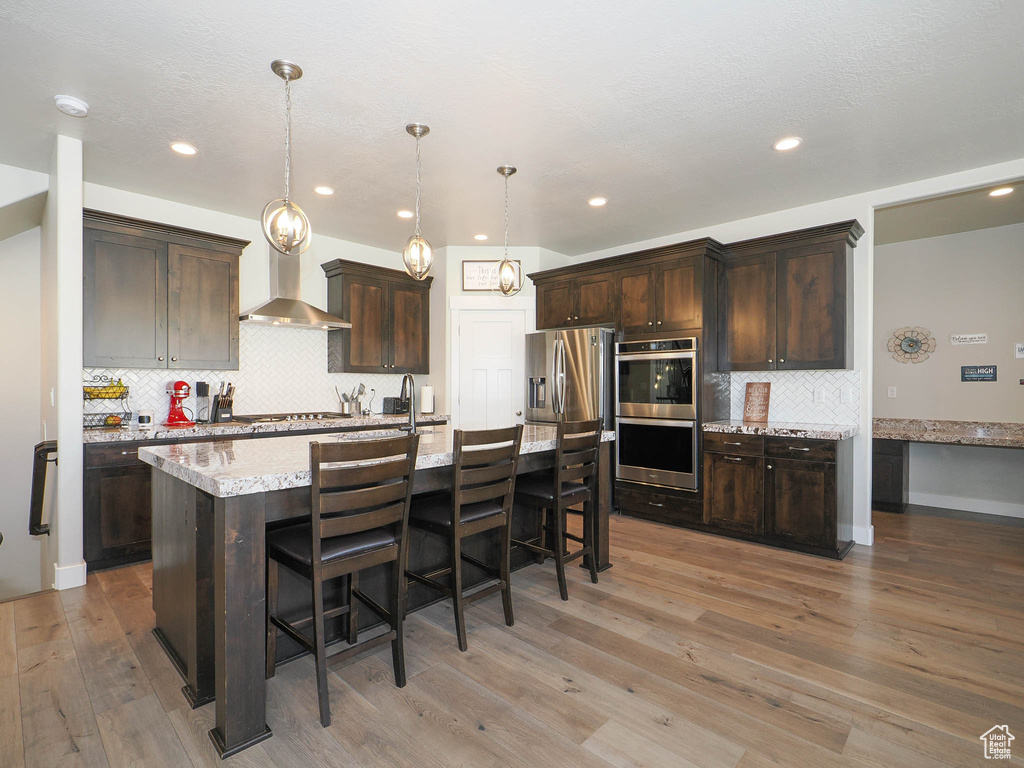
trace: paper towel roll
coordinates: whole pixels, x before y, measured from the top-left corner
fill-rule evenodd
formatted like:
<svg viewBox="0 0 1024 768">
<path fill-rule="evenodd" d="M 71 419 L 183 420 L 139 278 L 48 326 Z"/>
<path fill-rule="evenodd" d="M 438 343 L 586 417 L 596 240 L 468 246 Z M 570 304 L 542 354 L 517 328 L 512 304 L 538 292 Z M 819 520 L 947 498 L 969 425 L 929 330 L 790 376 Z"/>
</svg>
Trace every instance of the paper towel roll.
<svg viewBox="0 0 1024 768">
<path fill-rule="evenodd" d="M 432 386 L 428 385 L 421 386 L 420 412 L 426 414 L 432 414 L 434 411 L 434 390 Z"/>
</svg>

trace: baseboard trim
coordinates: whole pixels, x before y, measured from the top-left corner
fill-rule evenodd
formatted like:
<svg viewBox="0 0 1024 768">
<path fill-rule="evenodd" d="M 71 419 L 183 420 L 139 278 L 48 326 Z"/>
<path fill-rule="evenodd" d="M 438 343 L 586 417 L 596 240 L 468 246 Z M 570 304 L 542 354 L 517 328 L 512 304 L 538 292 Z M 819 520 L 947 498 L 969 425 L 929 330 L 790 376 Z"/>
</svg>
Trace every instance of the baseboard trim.
<svg viewBox="0 0 1024 768">
<path fill-rule="evenodd" d="M 857 526 L 853 526 L 853 539 L 856 544 L 867 546 L 873 546 L 874 538 L 874 529 L 873 524 L 865 527 Z"/>
<path fill-rule="evenodd" d="M 69 589 L 86 585 L 87 575 L 87 568 L 86 564 L 83 560 L 81 563 L 65 566 L 55 566 L 54 571 L 54 588 L 57 590 Z"/>
<path fill-rule="evenodd" d="M 969 498 L 937 494 L 933 494 L 911 491 L 909 495 L 909 503 L 924 506 L 941 508 L 1018 518 L 1024 518 L 1024 504 L 991 500 Z"/>
</svg>

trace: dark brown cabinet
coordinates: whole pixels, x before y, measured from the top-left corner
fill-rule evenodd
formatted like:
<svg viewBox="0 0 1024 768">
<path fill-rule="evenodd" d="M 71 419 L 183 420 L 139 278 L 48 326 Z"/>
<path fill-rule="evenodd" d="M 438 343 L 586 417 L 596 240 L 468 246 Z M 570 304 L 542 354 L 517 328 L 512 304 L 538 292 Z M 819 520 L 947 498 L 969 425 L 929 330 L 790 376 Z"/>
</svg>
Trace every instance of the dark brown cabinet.
<svg viewBox="0 0 1024 768">
<path fill-rule="evenodd" d="M 765 470 L 765 515 L 766 533 L 770 537 L 813 546 L 825 547 L 835 543 L 836 475 L 836 465 L 821 462 L 781 459 L 767 459 Z"/>
<path fill-rule="evenodd" d="M 655 330 L 656 312 L 656 293 L 655 270 L 652 266 L 641 266 L 618 271 L 617 278 L 619 308 L 618 327 L 624 335 L 650 333 Z"/>
<path fill-rule="evenodd" d="M 702 311 L 703 257 L 689 257 L 684 259 L 658 263 L 655 268 L 656 294 L 656 317 L 655 326 L 658 331 L 700 329 L 703 321 Z"/>
<path fill-rule="evenodd" d="M 853 359 L 852 311 L 853 249 L 863 230 L 856 221 L 731 244 L 718 277 L 718 363 L 721 370 L 785 370 L 840 369 L 851 367 Z"/>
<path fill-rule="evenodd" d="M 572 293 L 572 280 L 567 280 L 548 283 L 538 284 L 536 291 L 537 325 L 538 329 L 562 327 L 571 325 L 573 308 Z"/>
<path fill-rule="evenodd" d="M 901 513 L 905 512 L 909 502 L 909 442 L 900 440 L 882 439 L 875 438 L 872 442 L 872 506 L 873 510 Z"/>
<path fill-rule="evenodd" d="M 140 442 L 86 446 L 83 493 L 84 529 L 84 557 L 91 570 L 149 558 L 151 534 L 151 467 L 139 460 L 137 455 Z"/>
<path fill-rule="evenodd" d="M 336 260 L 322 265 L 328 280 L 328 311 L 352 322 L 352 329 L 331 331 L 328 336 L 328 371 L 333 372 L 396 373 L 429 373 L 429 291 L 432 278 L 416 281 L 403 272 L 344 260 Z"/>
<path fill-rule="evenodd" d="M 762 542 L 836 558 L 844 557 L 852 545 L 852 441 L 706 433 L 704 456 L 704 530 L 757 539 Z"/>
<path fill-rule="evenodd" d="M 615 281 L 612 273 L 603 273 L 579 278 L 574 281 L 573 288 L 575 303 L 573 318 L 573 325 L 588 326 L 611 324 L 615 321 L 614 300 Z"/>
<path fill-rule="evenodd" d="M 246 241 L 86 210 L 84 214 L 83 257 L 83 363 L 90 367 L 232 370 L 238 369 L 238 259 Z"/>
<path fill-rule="evenodd" d="M 705 456 L 704 466 L 705 484 L 705 499 L 707 522 L 716 527 L 758 535 L 763 531 L 764 460 L 759 456 L 733 455 L 708 452 Z"/>
</svg>

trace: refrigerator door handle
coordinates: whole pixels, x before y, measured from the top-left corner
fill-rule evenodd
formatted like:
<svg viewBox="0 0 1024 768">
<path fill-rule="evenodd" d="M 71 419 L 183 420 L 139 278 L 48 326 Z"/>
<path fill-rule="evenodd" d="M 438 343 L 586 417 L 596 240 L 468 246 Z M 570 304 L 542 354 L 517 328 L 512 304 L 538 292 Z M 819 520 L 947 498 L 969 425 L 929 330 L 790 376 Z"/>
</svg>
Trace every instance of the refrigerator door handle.
<svg viewBox="0 0 1024 768">
<path fill-rule="evenodd" d="M 557 383 L 559 391 L 559 412 L 564 420 L 566 404 L 566 356 L 565 343 L 564 339 L 559 339 L 558 363 L 559 367 Z"/>
<path fill-rule="evenodd" d="M 551 392 L 550 390 L 552 412 L 557 422 L 559 413 L 558 391 L 559 393 L 558 382 L 559 360 L 558 354 L 559 350 L 559 341 L 556 337 L 552 345 L 551 370 Z"/>
</svg>

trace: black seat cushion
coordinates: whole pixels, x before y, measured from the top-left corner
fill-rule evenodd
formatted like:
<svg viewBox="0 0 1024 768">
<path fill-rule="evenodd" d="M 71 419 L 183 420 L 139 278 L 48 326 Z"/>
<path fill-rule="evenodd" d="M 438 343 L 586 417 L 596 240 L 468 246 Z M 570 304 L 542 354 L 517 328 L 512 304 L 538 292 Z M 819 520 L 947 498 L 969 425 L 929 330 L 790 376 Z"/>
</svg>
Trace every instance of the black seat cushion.
<svg viewBox="0 0 1024 768">
<path fill-rule="evenodd" d="M 450 495 L 441 493 L 421 498 L 414 497 L 412 503 L 410 511 L 410 520 L 413 524 L 420 522 L 437 526 L 451 527 L 451 516 L 452 500 Z M 500 515 L 503 510 L 501 497 L 478 503 L 463 505 L 460 510 L 460 520 L 462 524 L 472 523 L 485 518 Z"/>
<path fill-rule="evenodd" d="M 554 503 L 554 487 L 555 483 L 553 474 L 535 473 L 518 477 L 516 484 L 516 495 Z M 589 500 L 590 495 L 589 488 L 581 482 L 564 482 L 562 486 L 560 495 L 563 500 L 572 499 L 574 503 Z"/>
<path fill-rule="evenodd" d="M 311 524 L 307 523 L 280 529 L 266 534 L 269 555 L 280 562 L 302 572 L 312 568 L 312 539 Z M 341 559 L 355 556 L 386 547 L 395 545 L 395 538 L 389 528 L 375 528 L 370 530 L 348 535 L 323 539 L 321 543 L 322 563 L 328 564 Z"/>
</svg>

